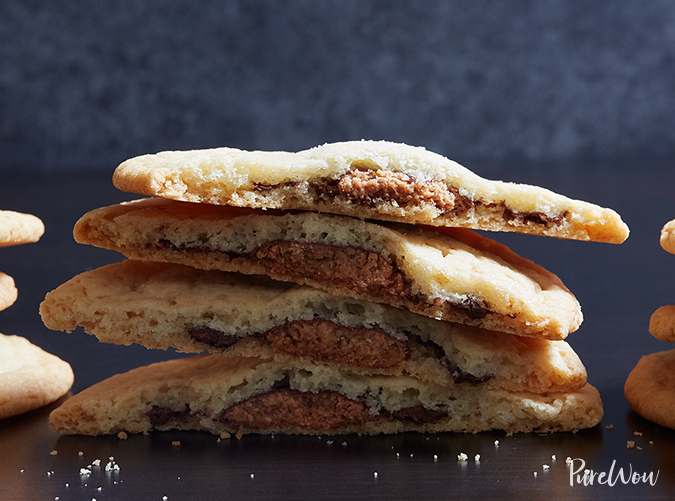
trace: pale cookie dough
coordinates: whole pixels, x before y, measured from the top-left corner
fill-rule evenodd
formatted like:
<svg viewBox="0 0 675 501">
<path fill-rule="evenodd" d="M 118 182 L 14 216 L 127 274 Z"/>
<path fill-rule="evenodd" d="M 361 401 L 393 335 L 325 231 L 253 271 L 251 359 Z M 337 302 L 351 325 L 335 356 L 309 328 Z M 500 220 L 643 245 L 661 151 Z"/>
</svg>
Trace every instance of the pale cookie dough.
<svg viewBox="0 0 675 501">
<path fill-rule="evenodd" d="M 650 319 L 649 330 L 654 337 L 660 340 L 668 342 L 675 342 L 675 305 L 667 305 L 659 308 L 653 313 Z"/>
<path fill-rule="evenodd" d="M 180 152 L 164 152 L 132 158 L 116 168 L 113 179 L 115 186 L 123 191 L 184 201 L 258 208 L 297 209 L 408 223 L 526 233 L 573 239 L 620 243 L 628 237 L 629 229 L 614 211 L 585 202 L 574 200 L 539 187 L 486 180 L 447 158 L 418 147 L 382 141 L 356 141 L 323 145 L 299 153 L 251 151 L 226 148 Z"/>
<path fill-rule="evenodd" d="M 53 402 L 66 394 L 72 385 L 74 377 L 70 364 L 34 345 L 24 338 L 17 336 L 8 336 L 0 334 L 0 419 L 24 413 L 38 408 Z"/>
<path fill-rule="evenodd" d="M 664 250 L 672 254 L 675 254 L 675 219 L 665 224 L 661 231 L 660 238 L 660 244 Z"/>
<path fill-rule="evenodd" d="M 629 375 L 624 386 L 625 396 L 632 409 L 646 419 L 665 427 L 675 429 L 675 350 L 670 350 L 643 356 Z"/>
<path fill-rule="evenodd" d="M 308 287 L 278 282 L 262 277 L 201 270 L 179 265 L 128 260 L 80 274 L 47 295 L 39 309 L 45 324 L 50 329 L 71 331 L 80 326 L 103 342 L 128 345 L 133 343 L 160 349 L 174 348 L 187 353 L 211 352 L 263 357 L 287 362 L 321 364 L 361 374 L 409 375 L 426 382 L 445 386 L 460 385 L 537 392 L 577 390 L 586 384 L 586 370 L 568 343 L 514 336 L 436 320 L 373 302 L 339 297 Z"/>
<path fill-rule="evenodd" d="M 10 276 L 0 272 L 0 311 L 4 310 L 13 304 L 16 300 L 18 296 L 18 292 L 13 279 Z"/>
<path fill-rule="evenodd" d="M 28 243 L 37 242 L 44 232 L 44 225 L 40 219 L 32 215 L 6 210 L 0 210 L 0 247 L 10 246 Z"/>
<path fill-rule="evenodd" d="M 477 432 L 495 429 L 511 432 L 573 431 L 594 426 L 601 420 L 603 413 L 602 402 L 596 389 L 588 385 L 578 392 L 537 394 L 467 388 L 446 388 L 425 384 L 413 378 L 377 376 L 363 377 L 318 366 L 295 366 L 261 359 L 207 355 L 158 363 L 115 376 L 91 387 L 71 398 L 50 414 L 50 423 L 57 432 L 64 434 L 100 435 L 124 432 L 138 433 L 168 429 L 201 430 L 224 436 L 249 434 L 373 434 L 407 432 Z"/>
<path fill-rule="evenodd" d="M 431 317 L 519 335 L 561 340 L 578 328 L 583 318 L 579 303 L 557 276 L 491 240 L 462 228 L 437 230 L 393 223 L 377 223 L 348 217 L 310 212 L 294 213 L 248 209 L 156 199 L 147 199 L 93 210 L 75 224 L 74 235 L 78 242 L 119 251 L 129 258 L 180 263 L 199 268 L 268 275 L 275 279 L 310 285 L 334 294 L 385 303 Z"/>
</svg>

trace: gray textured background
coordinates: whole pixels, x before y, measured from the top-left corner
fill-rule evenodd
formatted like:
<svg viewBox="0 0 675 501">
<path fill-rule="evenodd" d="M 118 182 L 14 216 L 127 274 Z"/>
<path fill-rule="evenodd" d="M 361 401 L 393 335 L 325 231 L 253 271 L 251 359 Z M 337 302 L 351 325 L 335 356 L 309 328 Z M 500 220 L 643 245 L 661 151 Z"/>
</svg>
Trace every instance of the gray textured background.
<svg viewBox="0 0 675 501">
<path fill-rule="evenodd" d="M 0 15 L 0 170 L 33 169 L 44 171 L 81 168 L 110 170 L 127 157 L 160 150 L 227 146 L 262 149 L 304 149 L 324 142 L 364 138 L 400 141 L 423 146 L 461 161 L 576 161 L 650 158 L 663 160 L 675 155 L 675 3 L 664 0 L 618 1 L 543 0 L 539 1 L 319 1 L 183 1 L 75 0 L 63 1 L 1 0 Z"/>
</svg>

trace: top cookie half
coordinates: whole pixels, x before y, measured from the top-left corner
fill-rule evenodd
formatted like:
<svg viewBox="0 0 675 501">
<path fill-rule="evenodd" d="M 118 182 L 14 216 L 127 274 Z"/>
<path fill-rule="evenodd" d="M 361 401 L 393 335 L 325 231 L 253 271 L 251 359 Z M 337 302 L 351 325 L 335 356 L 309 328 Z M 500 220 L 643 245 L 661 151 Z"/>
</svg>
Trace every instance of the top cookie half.
<svg viewBox="0 0 675 501">
<path fill-rule="evenodd" d="M 296 153 L 282 152 L 244 151 L 230 148 L 160 153 L 132 158 L 121 164 L 114 173 L 113 182 L 119 190 L 183 201 L 257 208 L 298 209 L 399 222 L 525 233 L 580 240 L 621 243 L 628 237 L 629 230 L 616 212 L 586 202 L 574 200 L 539 187 L 483 179 L 457 163 L 423 148 L 381 141 L 356 141 L 323 145 Z"/>
</svg>

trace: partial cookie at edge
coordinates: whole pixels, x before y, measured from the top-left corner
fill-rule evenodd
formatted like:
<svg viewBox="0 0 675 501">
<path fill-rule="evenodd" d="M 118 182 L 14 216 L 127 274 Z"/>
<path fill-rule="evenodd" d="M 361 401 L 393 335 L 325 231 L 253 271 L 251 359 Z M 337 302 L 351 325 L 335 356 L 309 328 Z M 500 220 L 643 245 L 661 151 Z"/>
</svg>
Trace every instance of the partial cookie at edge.
<svg viewBox="0 0 675 501">
<path fill-rule="evenodd" d="M 675 342 L 675 305 L 667 305 L 659 308 L 651 315 L 649 326 L 649 332 L 656 338 L 662 341 L 671 342 Z"/>
<path fill-rule="evenodd" d="M 665 427 L 675 429 L 675 379 L 673 372 L 675 368 L 675 350 L 670 350 L 647 355 L 642 357 L 629 375 L 624 386 L 625 397 L 633 410 L 646 419 Z"/>
<path fill-rule="evenodd" d="M 29 243 L 37 242 L 43 234 L 45 229 L 42 221 L 37 216 L 6 210 L 0 210 L 0 247 L 4 247 Z"/>
<path fill-rule="evenodd" d="M 69 364 L 58 357 L 43 350 L 22 337 L 18 336 L 9 336 L 0 334 L 0 419 L 24 413 L 38 408 L 53 402 L 67 393 L 73 383 L 74 377 L 72 369 Z"/>
<path fill-rule="evenodd" d="M 16 300 L 18 296 L 18 292 L 13 279 L 10 276 L 0 272 L 0 311 L 4 310 L 13 304 Z"/>
</svg>

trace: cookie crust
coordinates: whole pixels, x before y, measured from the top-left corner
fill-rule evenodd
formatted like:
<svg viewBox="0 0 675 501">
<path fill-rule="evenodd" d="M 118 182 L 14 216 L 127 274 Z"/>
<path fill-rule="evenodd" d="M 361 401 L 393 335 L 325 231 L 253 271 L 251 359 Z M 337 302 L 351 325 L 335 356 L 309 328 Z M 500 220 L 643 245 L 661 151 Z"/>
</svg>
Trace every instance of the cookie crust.
<svg viewBox="0 0 675 501">
<path fill-rule="evenodd" d="M 245 207 L 307 210 L 414 224 L 461 227 L 485 230 L 517 232 L 573 239 L 620 243 L 628 237 L 628 228 L 614 211 L 581 201 L 573 200 L 543 188 L 483 179 L 459 164 L 423 148 L 382 141 L 355 141 L 323 145 L 297 153 L 248 151 L 226 148 L 180 152 L 164 152 L 129 159 L 117 167 L 113 177 L 114 185 L 123 191 L 184 201 Z"/>
</svg>

